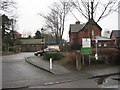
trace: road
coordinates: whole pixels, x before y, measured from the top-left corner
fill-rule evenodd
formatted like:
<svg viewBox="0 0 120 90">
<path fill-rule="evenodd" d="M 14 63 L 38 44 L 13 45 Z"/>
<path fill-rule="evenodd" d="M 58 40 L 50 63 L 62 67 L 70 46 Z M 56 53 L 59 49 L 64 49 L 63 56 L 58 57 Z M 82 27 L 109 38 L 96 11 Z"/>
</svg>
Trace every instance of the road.
<svg viewBox="0 0 120 90">
<path fill-rule="evenodd" d="M 113 86 L 118 87 L 118 81 L 114 80 L 113 79 L 111 83 L 111 78 L 110 79 L 108 79 L 106 80 L 110 82 L 100 85 L 98 85 L 97 81 L 96 83 L 96 78 L 90 79 L 87 78 L 93 77 L 97 75 L 101 75 L 108 74 L 105 72 L 112 73 L 116 73 L 116 71 L 115 71 L 117 67 L 113 67 L 102 69 L 96 70 L 98 71 L 91 69 L 93 70 L 88 70 L 87 72 L 83 71 L 71 73 L 56 75 L 54 75 L 45 71 L 40 69 L 33 66 L 27 62 L 25 61 L 25 57 L 28 57 L 33 56 L 33 53 L 21 53 L 19 54 L 11 55 L 7 56 L 3 56 L 2 59 L 2 84 L 3 88 L 102 88 L 107 87 L 105 86 L 111 87 Z M 118 77 L 118 75 L 115 75 L 115 77 L 111 77 L 114 78 Z"/>
<path fill-rule="evenodd" d="M 46 79 L 52 76 L 52 74 L 42 70 L 33 66 L 25 61 L 25 57 L 28 57 L 33 55 L 33 53 L 22 53 L 18 54 L 6 56 L 3 56 L 2 59 L 2 82 L 3 88 L 11 87 L 9 88 L 16 87 L 24 87 L 30 85 L 32 83 L 36 84 L 35 83 L 35 82 L 42 79 Z"/>
</svg>

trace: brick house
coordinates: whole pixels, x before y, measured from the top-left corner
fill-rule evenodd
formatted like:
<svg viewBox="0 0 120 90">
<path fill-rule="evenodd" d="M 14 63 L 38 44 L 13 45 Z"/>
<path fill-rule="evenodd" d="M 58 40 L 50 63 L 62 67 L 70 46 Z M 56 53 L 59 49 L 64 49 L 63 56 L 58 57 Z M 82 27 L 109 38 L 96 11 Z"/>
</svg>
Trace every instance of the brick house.
<svg viewBox="0 0 120 90">
<path fill-rule="evenodd" d="M 114 39 L 114 41 L 113 45 L 117 47 L 119 46 L 120 48 L 120 30 L 113 30 L 111 33 L 110 37 L 113 41 Z"/>
<path fill-rule="evenodd" d="M 96 36 L 96 40 L 98 40 L 98 42 L 97 46 L 100 48 L 107 48 L 105 47 L 109 48 L 112 48 L 113 46 L 113 40 L 112 39 L 100 36 Z"/>
<path fill-rule="evenodd" d="M 95 21 L 90 19 L 86 24 L 82 24 L 78 21 L 74 24 L 70 24 L 69 33 L 69 38 L 70 44 L 72 49 L 80 49 L 80 48 L 82 44 L 82 38 L 90 38 L 90 34 L 93 34 L 92 35 L 92 39 L 93 39 L 97 36 L 101 36 L 101 33 L 102 29 Z M 92 21 L 92 29 L 93 27 L 92 33 L 90 33 L 90 24 Z"/>
<path fill-rule="evenodd" d="M 14 37 L 14 39 L 18 39 L 21 38 L 22 34 L 18 33 L 20 32 L 15 31 L 11 31 L 10 34 L 11 37 Z"/>
<path fill-rule="evenodd" d="M 79 31 L 83 28 L 85 24 L 80 24 L 80 22 L 78 21 L 74 24 L 70 24 L 69 33 L 69 40 L 71 45 L 78 44 L 79 44 L 78 41 L 78 37 Z"/>
</svg>

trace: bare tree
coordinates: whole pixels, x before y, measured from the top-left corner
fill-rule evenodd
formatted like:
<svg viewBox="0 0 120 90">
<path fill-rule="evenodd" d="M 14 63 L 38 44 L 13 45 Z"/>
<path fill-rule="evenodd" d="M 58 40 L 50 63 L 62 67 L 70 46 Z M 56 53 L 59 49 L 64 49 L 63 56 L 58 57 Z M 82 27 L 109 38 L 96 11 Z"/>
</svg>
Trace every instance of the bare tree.
<svg viewBox="0 0 120 90">
<path fill-rule="evenodd" d="M 46 16 L 42 14 L 39 14 L 46 19 L 46 26 L 51 29 L 51 30 L 55 35 L 57 43 L 60 43 L 58 44 L 62 45 L 62 37 L 64 32 L 65 22 L 66 17 L 72 8 L 72 6 L 73 6 L 71 2 L 73 1 L 71 0 L 66 1 L 62 0 L 64 1 L 55 2 L 53 3 L 53 7 L 50 7 L 51 12 Z"/>
<path fill-rule="evenodd" d="M 56 43 L 59 44 L 59 36 L 58 38 L 59 34 L 58 36 L 59 31 L 59 27 L 58 16 L 54 10 L 51 10 L 50 14 L 49 12 L 48 15 L 39 14 L 41 15 L 41 16 L 45 18 L 45 23 L 46 21 L 45 25 L 45 29 L 46 28 L 52 32 L 50 33 L 53 33 L 54 34 L 56 39 Z"/>
<path fill-rule="evenodd" d="M 15 2 L 12 0 L 1 0 L 0 3 L 0 12 L 2 15 L 2 32 L 4 37 L 4 35 L 6 30 L 10 30 L 8 31 L 14 30 L 14 29 L 16 22 L 16 17 L 15 13 L 16 7 L 16 2 Z M 7 26 L 7 28 L 3 28 L 6 27 Z M 9 26 L 9 27 L 8 28 L 8 26 Z"/>
<path fill-rule="evenodd" d="M 118 0 L 106 0 L 108 1 L 104 0 L 106 1 L 102 0 L 103 1 L 97 0 L 75 0 L 77 1 L 73 2 L 74 7 L 84 16 L 87 20 L 94 17 L 95 21 L 98 22 L 102 19 L 106 17 L 118 9 Z M 93 8 L 92 6 L 93 3 Z"/>
<path fill-rule="evenodd" d="M 16 2 L 15 2 L 12 0 L 1 0 L 0 3 L 0 12 L 3 12 L 1 13 L 6 14 L 13 17 L 15 14 L 16 6 Z"/>
<path fill-rule="evenodd" d="M 16 14 L 17 6 L 16 8 L 17 3 L 15 1 L 11 0 L 1 0 L 0 3 L 0 12 L 3 16 L 4 15 L 8 16 L 9 20 L 10 18 L 11 20 L 15 27 L 16 21 L 16 17 L 17 19 Z"/>
</svg>

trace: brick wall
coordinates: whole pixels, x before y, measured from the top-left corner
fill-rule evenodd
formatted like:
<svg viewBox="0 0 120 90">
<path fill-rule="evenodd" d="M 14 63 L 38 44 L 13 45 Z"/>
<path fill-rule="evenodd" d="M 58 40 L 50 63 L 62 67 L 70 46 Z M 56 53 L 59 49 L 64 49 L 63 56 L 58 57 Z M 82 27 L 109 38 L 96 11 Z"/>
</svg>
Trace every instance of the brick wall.
<svg viewBox="0 0 120 90">
<path fill-rule="evenodd" d="M 81 43 L 82 42 L 82 38 L 89 38 L 90 36 L 90 29 L 88 28 L 90 28 L 88 24 L 83 31 L 78 32 L 78 43 Z M 93 38 L 95 38 L 97 36 L 101 36 L 101 30 L 95 25 L 94 24 L 93 31 L 94 29 L 94 34 Z"/>
</svg>

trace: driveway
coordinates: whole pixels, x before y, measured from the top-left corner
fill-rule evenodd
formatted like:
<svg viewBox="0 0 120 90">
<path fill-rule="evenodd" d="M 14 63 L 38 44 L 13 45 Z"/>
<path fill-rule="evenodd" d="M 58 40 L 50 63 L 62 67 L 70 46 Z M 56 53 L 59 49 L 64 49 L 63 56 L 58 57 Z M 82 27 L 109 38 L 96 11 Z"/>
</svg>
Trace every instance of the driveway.
<svg viewBox="0 0 120 90">
<path fill-rule="evenodd" d="M 25 61 L 25 57 L 33 56 L 33 53 L 21 53 L 19 54 L 11 55 L 7 56 L 3 56 L 2 59 L 2 84 L 4 88 L 13 87 L 20 87 L 27 86 L 31 84 L 31 82 L 34 83 L 37 81 L 35 80 L 46 79 L 52 76 L 52 74 L 45 71 L 37 68 L 31 65 Z"/>
</svg>

